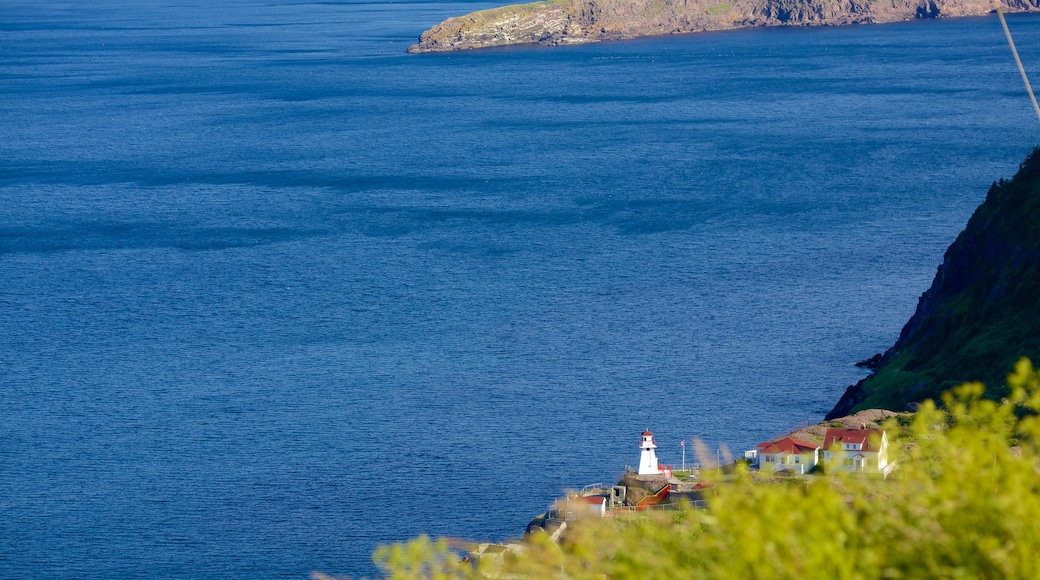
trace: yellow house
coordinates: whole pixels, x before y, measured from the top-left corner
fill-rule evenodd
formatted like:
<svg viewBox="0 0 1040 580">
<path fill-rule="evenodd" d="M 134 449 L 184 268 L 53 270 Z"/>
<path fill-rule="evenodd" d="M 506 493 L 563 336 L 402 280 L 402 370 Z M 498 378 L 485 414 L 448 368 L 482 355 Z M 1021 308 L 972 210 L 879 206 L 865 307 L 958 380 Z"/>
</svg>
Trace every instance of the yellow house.
<svg viewBox="0 0 1040 580">
<path fill-rule="evenodd" d="M 824 446 L 824 459 L 829 468 L 853 472 L 887 475 L 896 465 L 888 460 L 888 440 L 885 430 L 860 428 L 861 429 L 839 429 L 831 428 L 826 431 Z"/>
</svg>

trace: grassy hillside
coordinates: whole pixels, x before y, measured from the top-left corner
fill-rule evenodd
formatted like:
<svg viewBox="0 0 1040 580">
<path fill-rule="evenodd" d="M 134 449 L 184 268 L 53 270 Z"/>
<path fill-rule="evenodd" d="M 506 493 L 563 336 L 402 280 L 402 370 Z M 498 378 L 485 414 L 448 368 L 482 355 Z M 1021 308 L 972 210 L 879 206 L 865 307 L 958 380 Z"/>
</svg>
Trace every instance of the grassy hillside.
<svg viewBox="0 0 1040 580">
<path fill-rule="evenodd" d="M 1005 376 L 1022 355 L 1040 361 L 1040 148 L 1030 154 L 1012 180 L 995 183 L 960 235 L 949 248 L 930 289 L 921 297 L 916 313 L 906 325 L 895 345 L 885 354 L 875 374 L 849 389 L 830 415 L 839 416 L 864 408 L 904 409 L 907 403 L 937 397 L 952 386 L 971 380 L 980 380 L 991 386 L 986 395 L 995 399 L 1006 395 Z"/>
</svg>

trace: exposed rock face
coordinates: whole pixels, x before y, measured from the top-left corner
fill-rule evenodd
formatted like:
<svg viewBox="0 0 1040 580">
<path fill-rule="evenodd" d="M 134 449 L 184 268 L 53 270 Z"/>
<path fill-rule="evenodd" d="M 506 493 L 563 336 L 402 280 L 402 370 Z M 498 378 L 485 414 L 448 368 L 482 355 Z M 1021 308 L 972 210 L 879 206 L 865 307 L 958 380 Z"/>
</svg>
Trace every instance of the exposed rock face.
<svg viewBox="0 0 1040 580">
<path fill-rule="evenodd" d="M 885 421 L 900 414 L 893 411 L 881 409 L 867 409 L 848 416 L 826 418 L 823 422 L 800 429 L 790 434 L 791 437 L 815 444 L 823 445 L 827 429 L 831 428 L 858 429 L 856 428 L 878 429 L 882 428 Z"/>
<path fill-rule="evenodd" d="M 626 472 L 618 484 L 626 486 L 627 490 L 625 501 L 625 505 L 630 506 L 635 506 L 647 497 L 655 494 L 661 491 L 669 483 L 663 475 L 641 476 L 632 473 Z"/>
<path fill-rule="evenodd" d="M 998 398 L 1006 394 L 1005 378 L 1019 357 L 1026 356 L 1040 364 L 1040 149 L 1035 149 L 1012 180 L 995 183 L 962 232 L 947 251 L 931 286 L 920 298 L 916 312 L 902 330 L 894 346 L 881 357 L 875 374 L 848 388 L 828 417 L 845 415 L 856 409 L 879 407 L 898 410 L 928 398 L 936 399 L 944 391 L 965 381 L 983 381 L 987 386 L 987 397 Z"/>
<path fill-rule="evenodd" d="M 423 33 L 418 43 L 407 50 L 412 53 L 461 50 L 497 46 L 538 43 L 552 45 L 580 43 L 658 35 L 730 29 L 757 26 L 808 26 L 890 22 L 910 19 L 982 15 L 993 11 L 991 0 L 550 0 L 546 2 L 507 6 L 450 18 Z M 1040 11 L 1040 0 L 1001 0 L 1007 12 Z"/>
</svg>

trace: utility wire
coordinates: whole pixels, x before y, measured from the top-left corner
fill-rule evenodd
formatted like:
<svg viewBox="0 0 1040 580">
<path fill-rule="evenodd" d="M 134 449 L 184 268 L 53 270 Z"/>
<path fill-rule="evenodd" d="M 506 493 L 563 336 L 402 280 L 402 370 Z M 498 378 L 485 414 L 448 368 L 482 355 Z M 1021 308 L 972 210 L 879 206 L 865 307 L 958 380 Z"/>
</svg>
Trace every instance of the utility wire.
<svg viewBox="0 0 1040 580">
<path fill-rule="evenodd" d="M 1013 55 L 1026 89 L 1028 93 L 1035 111 L 1040 120 L 1040 105 L 1038 105 L 1037 100 L 1032 89 L 1025 70 L 1021 61 L 1005 19 L 1003 12 L 1003 3 L 999 0 L 994 0 L 994 5 L 1006 36 L 1008 43 Z"/>
</svg>

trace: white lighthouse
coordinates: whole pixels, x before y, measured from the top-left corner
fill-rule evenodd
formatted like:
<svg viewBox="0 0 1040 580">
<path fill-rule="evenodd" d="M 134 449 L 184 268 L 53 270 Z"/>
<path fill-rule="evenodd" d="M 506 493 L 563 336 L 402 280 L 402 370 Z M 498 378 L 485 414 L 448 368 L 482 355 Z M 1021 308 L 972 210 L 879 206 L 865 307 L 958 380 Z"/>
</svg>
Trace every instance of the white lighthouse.
<svg viewBox="0 0 1040 580">
<path fill-rule="evenodd" d="M 641 451 L 638 475 L 656 475 L 661 473 L 655 450 L 657 446 L 653 439 L 653 435 L 648 429 L 642 433 L 642 441 L 640 447 Z"/>
</svg>

